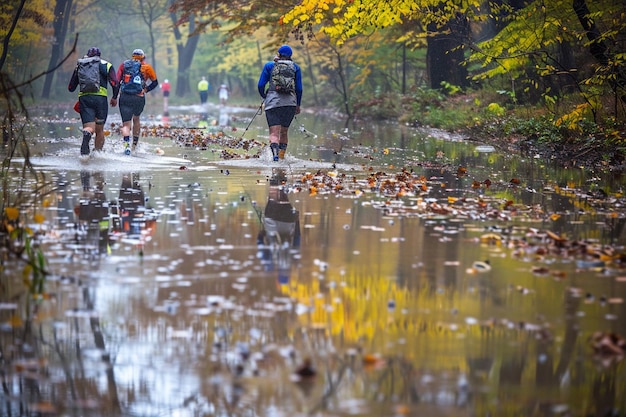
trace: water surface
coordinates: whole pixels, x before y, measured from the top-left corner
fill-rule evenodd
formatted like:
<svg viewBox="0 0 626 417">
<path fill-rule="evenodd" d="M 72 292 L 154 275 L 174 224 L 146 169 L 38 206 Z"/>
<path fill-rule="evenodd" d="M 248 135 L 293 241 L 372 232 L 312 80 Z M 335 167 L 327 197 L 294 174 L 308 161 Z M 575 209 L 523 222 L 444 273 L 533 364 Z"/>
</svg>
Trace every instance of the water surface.
<svg viewBox="0 0 626 417">
<path fill-rule="evenodd" d="M 237 158 L 225 160 L 218 140 L 208 146 L 191 146 L 189 132 L 200 136 L 209 132 L 264 143 L 268 140 L 263 116 L 249 109 L 209 107 L 204 120 L 197 108 L 170 108 L 169 129 L 158 113 L 145 119 L 157 136 L 142 137 L 137 155 L 124 157 L 113 114 L 104 152 L 80 162 L 78 121 L 72 115 L 36 114 L 33 130 L 34 163 L 50 180 L 43 244 L 53 276 L 47 281 L 51 298 L 42 303 L 32 350 L 16 345 L 15 329 L 6 325 L 1 335 L 4 355 L 14 351 L 11 367 L 5 369 L 4 413 L 12 415 L 46 409 L 57 415 L 132 415 L 136 416 L 257 415 L 261 416 L 340 415 L 486 416 L 603 415 L 609 410 L 626 413 L 626 373 L 620 355 L 596 356 L 589 338 L 597 331 L 626 336 L 626 272 L 618 257 L 626 244 L 623 178 L 579 170 L 562 170 L 532 155 L 519 156 L 491 150 L 442 132 L 373 122 L 349 123 L 330 116 L 300 114 L 292 126 L 287 159 L 273 164 L 268 149 L 253 144 L 249 151 L 236 150 Z M 314 376 L 301 378 L 295 372 L 310 362 Z M 6 321 L 10 315 L 10 304 L 0 312 Z"/>
</svg>

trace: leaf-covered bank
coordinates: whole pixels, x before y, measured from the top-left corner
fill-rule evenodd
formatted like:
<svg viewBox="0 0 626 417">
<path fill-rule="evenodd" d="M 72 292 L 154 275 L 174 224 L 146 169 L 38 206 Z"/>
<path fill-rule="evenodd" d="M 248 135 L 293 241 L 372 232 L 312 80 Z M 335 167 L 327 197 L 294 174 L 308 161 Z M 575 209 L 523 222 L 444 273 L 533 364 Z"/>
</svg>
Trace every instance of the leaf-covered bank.
<svg viewBox="0 0 626 417">
<path fill-rule="evenodd" d="M 380 94 L 365 98 L 354 105 L 355 117 L 394 120 L 411 125 L 437 128 L 461 134 L 469 140 L 489 144 L 501 149 L 520 153 L 567 167 L 578 167 L 587 169 L 623 172 L 626 168 L 626 122 L 608 117 L 597 123 L 583 119 L 569 126 L 564 125 L 544 108 L 536 106 L 516 106 L 506 92 L 481 90 L 464 93 L 457 90 L 447 93 L 427 88 L 416 88 L 408 94 Z"/>
</svg>

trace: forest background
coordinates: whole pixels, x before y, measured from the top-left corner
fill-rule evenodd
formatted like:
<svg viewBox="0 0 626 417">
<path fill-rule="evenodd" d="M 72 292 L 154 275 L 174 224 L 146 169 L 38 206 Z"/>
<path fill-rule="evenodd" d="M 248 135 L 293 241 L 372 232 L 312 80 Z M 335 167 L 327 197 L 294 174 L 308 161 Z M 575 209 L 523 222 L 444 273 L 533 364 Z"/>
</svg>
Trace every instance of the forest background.
<svg viewBox="0 0 626 417">
<path fill-rule="evenodd" d="M 168 78 L 173 86 L 170 104 L 196 104 L 196 82 L 205 75 L 211 83 L 214 98 L 217 86 L 225 81 L 231 88 L 231 101 L 243 104 L 259 103 L 256 85 L 261 68 L 283 42 L 294 48 L 294 60 L 303 67 L 304 107 L 344 113 L 346 117 L 392 119 L 402 123 L 462 131 L 475 140 L 500 142 L 526 149 L 541 149 L 548 157 L 559 158 L 566 163 L 587 164 L 602 168 L 623 169 L 626 150 L 626 0 L 481 1 L 399 0 L 302 0 L 298 5 L 282 0 L 105 0 L 7 0 L 0 8 L 0 32 L 3 41 L 0 62 L 3 93 L 17 90 L 27 103 L 64 102 L 70 107 L 75 98 L 66 87 L 77 60 L 90 46 L 99 46 L 105 58 L 117 66 L 136 48 L 144 49 L 161 82 Z"/>
</svg>

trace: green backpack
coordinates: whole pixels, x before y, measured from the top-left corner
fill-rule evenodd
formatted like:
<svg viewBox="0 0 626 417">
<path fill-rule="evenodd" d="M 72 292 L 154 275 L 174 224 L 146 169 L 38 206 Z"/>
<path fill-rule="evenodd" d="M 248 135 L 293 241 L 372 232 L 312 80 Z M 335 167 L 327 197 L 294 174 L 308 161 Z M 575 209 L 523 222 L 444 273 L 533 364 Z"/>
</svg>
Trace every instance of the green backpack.
<svg viewBox="0 0 626 417">
<path fill-rule="evenodd" d="M 277 60 L 274 64 L 271 74 L 271 81 L 276 91 L 282 94 L 290 94 L 295 92 L 295 80 L 296 70 L 293 61 L 289 60 Z"/>
</svg>

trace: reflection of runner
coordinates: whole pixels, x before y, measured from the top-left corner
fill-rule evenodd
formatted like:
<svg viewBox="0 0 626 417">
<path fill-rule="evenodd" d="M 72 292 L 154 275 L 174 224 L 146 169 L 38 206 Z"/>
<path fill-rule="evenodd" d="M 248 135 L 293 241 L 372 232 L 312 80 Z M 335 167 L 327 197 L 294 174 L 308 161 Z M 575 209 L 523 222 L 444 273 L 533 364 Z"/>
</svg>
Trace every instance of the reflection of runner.
<svg viewBox="0 0 626 417">
<path fill-rule="evenodd" d="M 226 126 L 230 125 L 229 124 L 230 117 L 228 112 L 225 108 L 221 108 L 219 114 L 218 121 L 218 125 L 221 127 Z"/>
<path fill-rule="evenodd" d="M 83 191 L 78 205 L 75 209 L 77 212 L 79 223 L 86 228 L 86 237 L 85 242 L 87 246 L 88 250 L 92 249 L 95 254 L 103 254 L 107 253 L 109 242 L 109 205 L 103 190 L 104 182 L 101 172 L 92 174 L 87 171 L 80 172 Z M 91 179 L 95 179 L 95 187 L 92 188 Z"/>
<path fill-rule="evenodd" d="M 299 213 L 290 203 L 287 192 L 284 187 L 286 176 L 284 170 L 279 170 L 271 177 L 267 204 L 264 211 L 263 228 L 256 239 L 260 249 L 259 256 L 268 271 L 278 270 L 278 283 L 285 284 L 289 281 L 292 257 L 300 248 L 300 234 Z"/>
<path fill-rule="evenodd" d="M 140 234 L 142 225 L 145 221 L 144 217 L 145 211 L 145 195 L 139 183 L 139 174 L 131 173 L 133 174 L 124 174 L 118 198 L 121 222 L 120 226 L 122 231 L 128 234 Z"/>
<path fill-rule="evenodd" d="M 220 104 L 225 105 L 228 99 L 229 95 L 229 91 L 230 91 L 228 86 L 226 83 L 222 83 L 224 84 L 221 84 L 218 90 L 218 94 L 220 102 Z"/>
<path fill-rule="evenodd" d="M 164 116 L 168 116 L 169 114 L 168 103 L 171 87 L 171 85 L 168 79 L 165 79 L 161 86 L 162 91 L 163 95 L 163 112 Z"/>
</svg>

